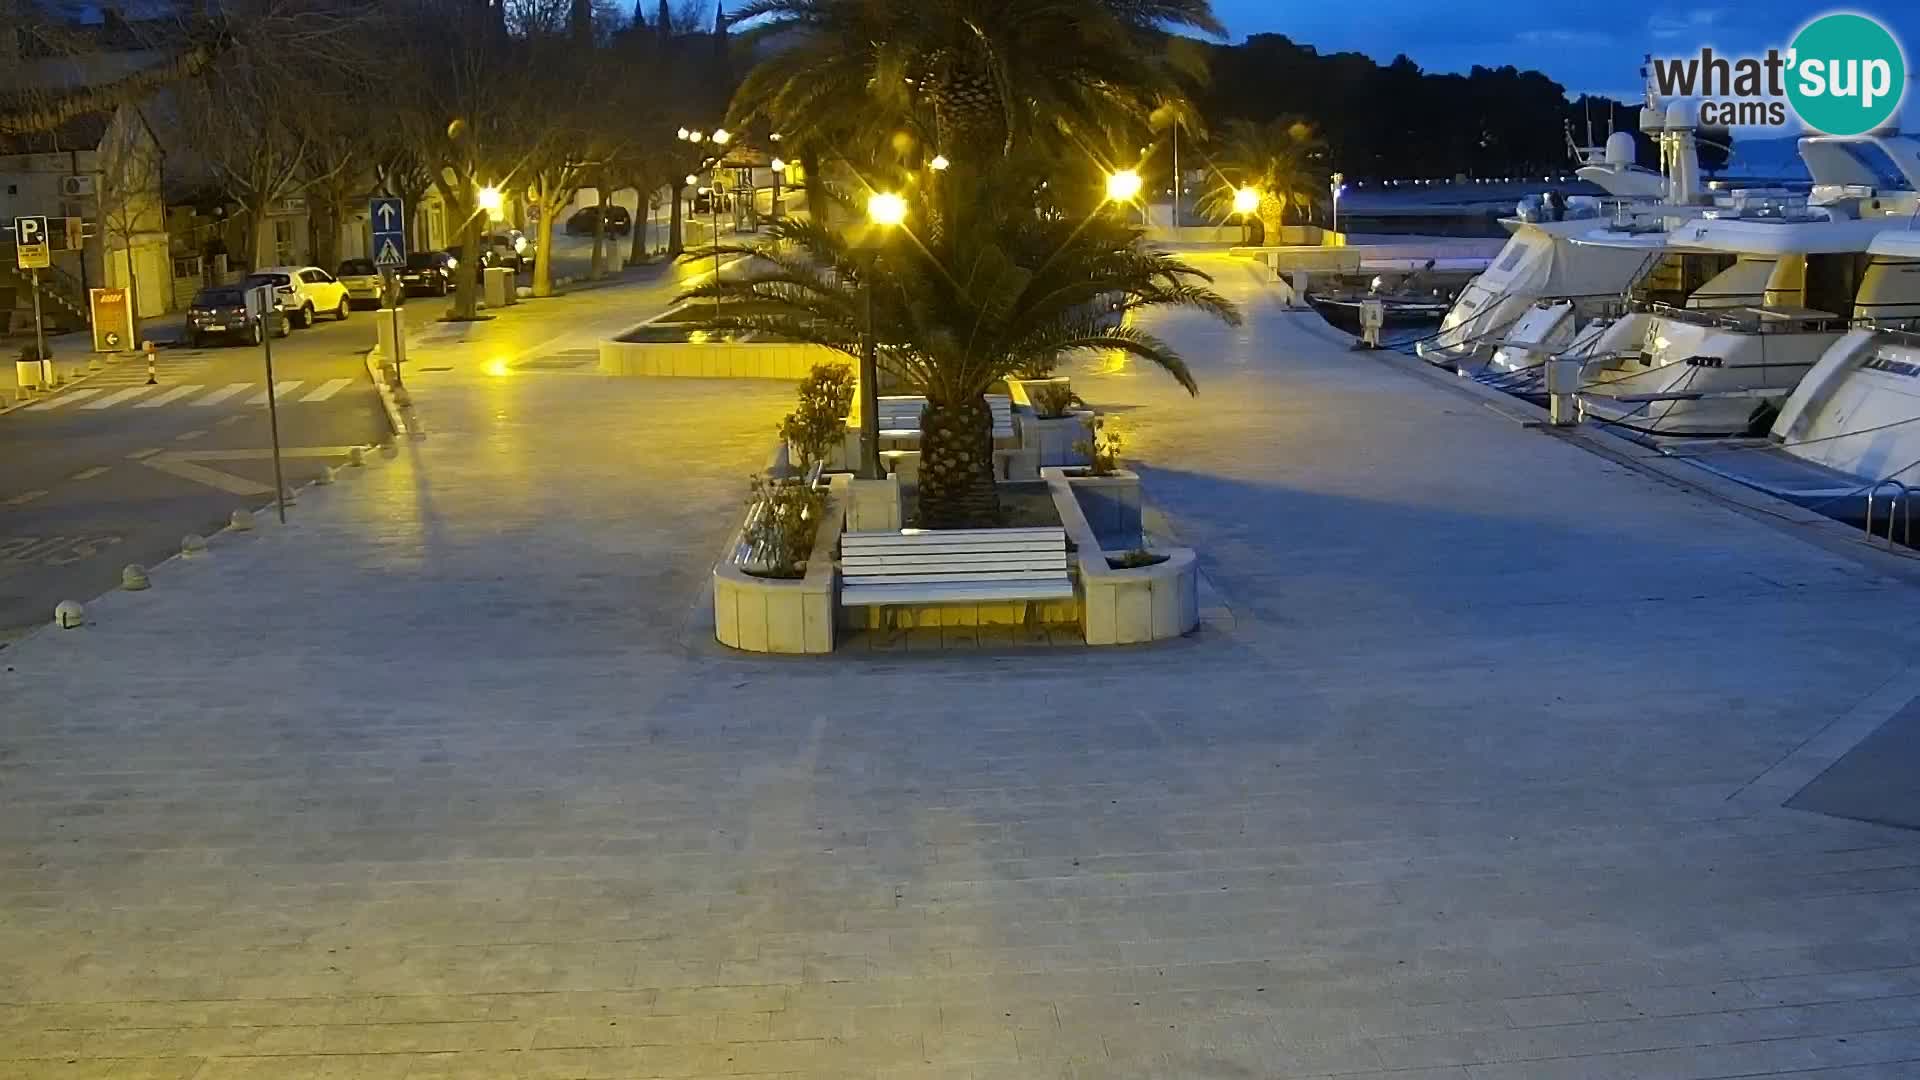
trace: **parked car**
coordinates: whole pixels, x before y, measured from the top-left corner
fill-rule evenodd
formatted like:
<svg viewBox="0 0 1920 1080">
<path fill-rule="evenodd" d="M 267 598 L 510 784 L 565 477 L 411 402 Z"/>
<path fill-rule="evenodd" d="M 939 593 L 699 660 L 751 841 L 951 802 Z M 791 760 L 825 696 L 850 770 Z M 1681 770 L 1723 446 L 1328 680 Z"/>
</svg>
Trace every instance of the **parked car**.
<svg viewBox="0 0 1920 1080">
<path fill-rule="evenodd" d="M 429 251 L 410 254 L 404 267 L 398 275 L 402 290 L 409 295 L 418 292 L 444 297 L 451 291 L 454 272 L 458 264 L 457 257 L 446 251 Z"/>
<path fill-rule="evenodd" d="M 476 261 L 476 270 L 484 270 L 491 267 L 501 265 L 495 252 L 489 244 L 483 243 L 478 257 Z M 460 245 L 451 245 L 446 250 L 447 254 L 453 258 L 456 268 L 459 261 L 466 257 L 464 247 Z"/>
<path fill-rule="evenodd" d="M 510 229 L 488 237 L 488 246 L 493 265 L 511 268 L 517 273 L 526 268 L 535 258 L 535 245 L 518 229 Z"/>
<path fill-rule="evenodd" d="M 623 236 L 630 232 L 632 227 L 631 214 L 623 207 L 610 204 L 604 207 L 590 206 L 577 211 L 566 220 L 565 229 L 569 235 L 590 235 L 594 232 L 596 220 L 604 211 L 607 235 Z"/>
<path fill-rule="evenodd" d="M 246 289 L 240 285 L 200 289 L 193 298 L 187 312 L 186 343 L 189 348 L 202 348 L 211 342 L 256 344 L 261 344 L 262 324 L 249 316 L 246 300 Z M 290 321 L 277 306 L 266 321 L 275 337 L 284 337 L 291 333 Z"/>
<path fill-rule="evenodd" d="M 331 313 L 337 320 L 345 321 L 350 315 L 350 300 L 346 289 L 331 275 L 315 266 L 283 266 L 263 268 L 248 275 L 242 286 L 250 288 L 265 284 L 274 285 L 281 310 L 287 313 L 297 328 L 311 327 L 320 312 Z"/>
<path fill-rule="evenodd" d="M 379 307 L 383 301 L 385 279 L 378 268 L 370 259 L 351 259 L 341 262 L 335 277 L 347 291 L 350 302 L 356 306 L 364 304 Z"/>
</svg>

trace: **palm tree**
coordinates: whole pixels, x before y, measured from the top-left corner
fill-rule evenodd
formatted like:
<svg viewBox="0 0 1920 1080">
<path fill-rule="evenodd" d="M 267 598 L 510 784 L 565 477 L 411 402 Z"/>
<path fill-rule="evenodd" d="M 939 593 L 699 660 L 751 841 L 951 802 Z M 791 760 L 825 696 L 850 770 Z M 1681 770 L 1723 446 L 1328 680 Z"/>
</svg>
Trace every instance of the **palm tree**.
<svg viewBox="0 0 1920 1080">
<path fill-rule="evenodd" d="M 1223 131 L 1222 148 L 1213 163 L 1229 185 L 1208 192 L 1198 203 L 1199 212 L 1227 221 L 1233 214 L 1233 195 L 1239 187 L 1251 187 L 1260 195 L 1256 214 L 1263 227 L 1265 244 L 1277 244 L 1289 207 L 1309 208 L 1327 180 L 1323 168 L 1325 142 L 1311 124 L 1297 118 L 1281 118 L 1261 124 L 1248 121 L 1231 121 Z"/>
<path fill-rule="evenodd" d="M 1133 312 L 1157 306 L 1193 307 L 1237 326 L 1239 311 L 1209 287 L 1206 275 L 1175 258 L 1139 244 L 1139 232 L 1102 213 L 1076 221 L 1035 211 L 1036 176 L 1030 168 L 1005 166 L 950 198 L 967 204 L 965 223 L 926 245 L 910 231 L 864 246 L 816 221 L 785 220 L 774 225 L 774 243 L 762 249 L 724 247 L 719 253 L 760 256 L 744 277 L 702 284 L 681 299 L 721 301 L 704 327 L 716 331 L 754 331 L 816 344 L 858 358 L 869 299 L 882 367 L 929 399 L 922 423 L 919 524 L 927 529 L 990 526 L 1000 523 L 992 457 L 991 415 L 983 395 L 1010 374 L 1049 371 L 1062 356 L 1083 351 L 1118 351 L 1156 364 L 1195 394 L 1198 388 L 1182 357 L 1168 344 L 1132 323 Z M 689 257 L 712 258 L 712 249 Z"/>
</svg>

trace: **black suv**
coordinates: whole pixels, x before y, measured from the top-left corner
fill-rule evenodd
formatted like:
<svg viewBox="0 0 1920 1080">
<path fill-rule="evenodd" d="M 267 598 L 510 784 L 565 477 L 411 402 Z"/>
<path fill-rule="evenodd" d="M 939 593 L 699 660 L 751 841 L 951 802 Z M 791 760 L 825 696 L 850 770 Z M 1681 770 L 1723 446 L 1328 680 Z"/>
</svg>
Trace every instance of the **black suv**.
<svg viewBox="0 0 1920 1080">
<path fill-rule="evenodd" d="M 591 235 L 594 231 L 597 217 L 604 212 L 606 220 L 605 232 L 614 236 L 624 236 L 632 230 L 632 216 L 624 207 L 610 204 L 604 207 L 590 206 L 577 211 L 566 220 L 565 229 L 569 235 Z"/>
<path fill-rule="evenodd" d="M 260 344 L 260 324 L 248 316 L 245 289 L 233 286 L 200 289 L 195 295 L 188 309 L 185 335 L 187 348 L 199 349 L 214 341 Z M 269 313 L 268 323 L 276 337 L 286 337 L 292 332 L 285 313 L 276 308 Z"/>
<path fill-rule="evenodd" d="M 444 297 L 451 291 L 454 271 L 458 261 L 454 255 L 446 251 L 431 251 L 410 254 L 398 276 L 401 287 L 406 294 L 422 293 Z"/>
</svg>

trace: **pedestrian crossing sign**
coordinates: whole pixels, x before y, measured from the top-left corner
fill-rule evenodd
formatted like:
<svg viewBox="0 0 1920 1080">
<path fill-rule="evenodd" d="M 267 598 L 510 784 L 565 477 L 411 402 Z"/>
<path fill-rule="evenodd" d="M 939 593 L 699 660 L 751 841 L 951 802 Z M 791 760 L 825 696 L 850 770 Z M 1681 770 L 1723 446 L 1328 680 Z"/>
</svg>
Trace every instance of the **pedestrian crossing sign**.
<svg viewBox="0 0 1920 1080">
<path fill-rule="evenodd" d="M 405 265 L 405 256 L 399 246 L 391 239 L 385 239 L 380 246 L 376 255 L 376 264 L 382 268 L 399 267 Z"/>
</svg>

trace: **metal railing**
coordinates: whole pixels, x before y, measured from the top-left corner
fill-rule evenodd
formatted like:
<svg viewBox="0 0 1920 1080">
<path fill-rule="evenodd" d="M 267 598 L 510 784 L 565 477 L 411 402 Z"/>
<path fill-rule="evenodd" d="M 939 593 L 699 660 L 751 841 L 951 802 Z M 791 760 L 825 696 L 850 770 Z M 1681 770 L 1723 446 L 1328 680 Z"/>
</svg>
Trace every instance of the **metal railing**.
<svg viewBox="0 0 1920 1080">
<path fill-rule="evenodd" d="M 1799 316 L 1770 318 L 1753 309 L 1737 315 L 1725 313 L 1724 309 L 1702 309 L 1678 307 L 1664 302 L 1636 300 L 1627 303 L 1627 312 L 1647 314 L 1675 322 L 1753 334 L 1843 333 L 1850 329 L 1853 321 L 1850 317 L 1834 316 L 1803 317 Z"/>
<path fill-rule="evenodd" d="M 1886 538 L 1889 548 L 1895 544 L 1894 525 L 1896 511 L 1900 515 L 1901 525 L 1899 543 L 1904 546 L 1911 546 L 1911 503 L 1912 489 L 1900 481 L 1889 478 L 1879 481 L 1867 491 L 1864 528 L 1870 543 L 1878 539 L 1875 529 L 1875 506 L 1881 491 L 1892 488 L 1894 493 L 1887 499 Z"/>
</svg>

